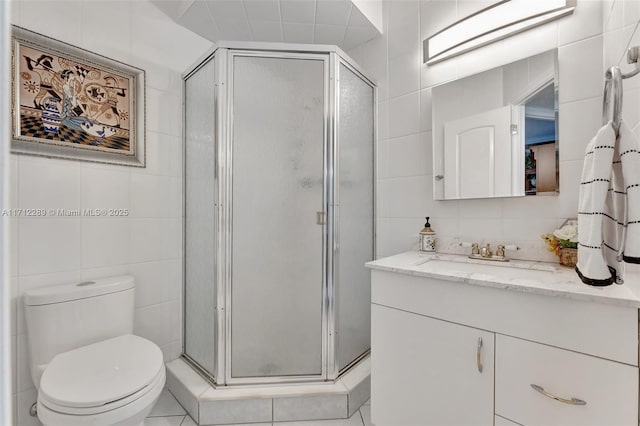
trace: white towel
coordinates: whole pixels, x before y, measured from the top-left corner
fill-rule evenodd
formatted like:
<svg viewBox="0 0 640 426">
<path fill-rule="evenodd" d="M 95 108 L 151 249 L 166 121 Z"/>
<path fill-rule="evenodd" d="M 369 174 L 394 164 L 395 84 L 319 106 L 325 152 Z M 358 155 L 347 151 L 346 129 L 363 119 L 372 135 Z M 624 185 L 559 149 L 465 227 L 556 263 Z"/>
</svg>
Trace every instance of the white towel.
<svg viewBox="0 0 640 426">
<path fill-rule="evenodd" d="M 620 262 L 640 263 L 640 141 L 622 121 L 617 142 L 612 123 L 608 122 L 589 143 L 586 150 L 579 195 L 578 228 L 579 235 L 577 272 L 583 282 L 590 285 L 602 286 L 623 282 L 624 271 Z"/>
<path fill-rule="evenodd" d="M 640 140 L 623 121 L 620 130 L 620 136 L 618 142 L 618 146 L 624 185 L 624 191 L 626 194 L 626 214 L 624 220 L 625 227 L 624 238 L 620 251 L 624 262 L 638 264 L 640 263 Z"/>
</svg>

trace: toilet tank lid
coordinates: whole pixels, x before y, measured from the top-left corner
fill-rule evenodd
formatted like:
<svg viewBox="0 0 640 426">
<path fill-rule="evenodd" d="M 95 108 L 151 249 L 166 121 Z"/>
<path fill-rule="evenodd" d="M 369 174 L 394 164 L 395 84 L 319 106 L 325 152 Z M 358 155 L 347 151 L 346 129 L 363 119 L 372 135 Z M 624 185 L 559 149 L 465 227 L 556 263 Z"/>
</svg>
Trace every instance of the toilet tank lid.
<svg viewBox="0 0 640 426">
<path fill-rule="evenodd" d="M 85 280 L 81 282 L 40 288 L 27 291 L 22 298 L 26 306 L 34 306 L 66 302 L 98 296 L 127 290 L 134 287 L 134 276 L 126 275 L 112 277 L 89 280 Z"/>
</svg>

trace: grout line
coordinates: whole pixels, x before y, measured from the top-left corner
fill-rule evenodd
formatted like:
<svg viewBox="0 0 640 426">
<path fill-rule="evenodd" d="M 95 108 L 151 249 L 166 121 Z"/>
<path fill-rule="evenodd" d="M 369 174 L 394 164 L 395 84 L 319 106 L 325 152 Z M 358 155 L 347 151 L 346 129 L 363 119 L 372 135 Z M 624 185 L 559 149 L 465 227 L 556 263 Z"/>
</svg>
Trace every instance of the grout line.
<svg viewBox="0 0 640 426">
<path fill-rule="evenodd" d="M 627 51 L 629 48 L 636 32 L 637 31 L 640 24 L 640 20 L 639 20 L 634 27 L 633 32 L 632 30 L 631 36 L 627 42 L 625 48 L 624 48 L 621 56 L 616 65 L 620 65 L 622 61 L 623 62 L 626 57 Z M 624 25 L 622 29 L 624 32 Z"/>
<path fill-rule="evenodd" d="M 390 101 L 409 96 L 410 95 L 418 94 L 419 95 L 421 91 L 425 90 L 430 89 L 433 87 L 438 86 L 445 83 L 453 81 L 454 80 L 449 80 L 444 82 L 435 84 L 434 85 L 422 88 L 418 88 L 417 90 L 413 90 L 409 92 L 404 93 L 400 95 L 387 97 L 384 101 L 379 101 L 379 103 L 386 101 Z"/>
<path fill-rule="evenodd" d="M 241 2 L 244 14 L 249 31 L 250 37 L 252 41 L 255 41 L 255 38 L 253 32 L 248 16 L 246 9 L 246 4 L 245 6 L 244 0 L 241 0 Z"/>
<path fill-rule="evenodd" d="M 210 8 L 209 3 L 205 1 L 203 2 L 213 23 L 213 24 L 217 30 L 218 36 L 222 38 L 222 31 L 215 18 L 213 13 Z M 211 43 L 217 44 L 217 41 L 210 40 L 213 42 Z"/>
<path fill-rule="evenodd" d="M 351 20 L 351 16 L 353 12 L 353 8 L 356 7 L 353 3 L 353 2 L 349 1 L 351 6 L 347 16 L 346 24 L 340 45 L 344 46 L 346 39 L 347 32 L 349 28 L 349 24 Z M 361 47 L 361 43 L 360 45 L 352 47 L 348 50 L 350 50 L 356 47 Z"/>
<path fill-rule="evenodd" d="M 282 13 L 281 1 L 279 0 L 278 1 L 278 8 L 280 28 L 280 39 L 283 43 L 284 41 L 284 25 Z"/>
<path fill-rule="evenodd" d="M 433 176 L 433 172 L 429 174 L 412 175 L 404 176 L 391 177 L 383 178 L 378 178 L 377 180 L 378 182 L 383 181 L 388 181 L 395 180 L 412 178 L 423 177 Z"/>
<path fill-rule="evenodd" d="M 559 108 L 562 106 L 582 101 L 598 99 L 601 99 L 601 95 L 589 95 L 591 96 L 582 97 L 574 99 L 559 101 Z M 602 79 L 603 81 L 603 85 L 604 83 L 604 79 Z"/>
<path fill-rule="evenodd" d="M 149 264 L 162 262 L 175 261 L 180 261 L 183 257 L 172 258 L 151 260 L 146 261 L 129 263 L 121 264 L 107 265 L 95 267 L 85 267 L 78 269 L 76 268 L 67 270 L 46 272 L 42 273 L 29 274 L 23 275 L 18 275 L 11 278 L 29 278 L 39 276 L 58 274 L 87 271 L 90 270 L 108 268 L 113 268 L 124 267 L 128 266 Z"/>
<path fill-rule="evenodd" d="M 315 38 L 316 28 L 317 22 L 316 24 L 317 18 L 317 9 L 318 7 L 317 0 L 314 0 L 314 13 L 313 20 L 312 39 L 312 43 L 315 43 Z"/>
<path fill-rule="evenodd" d="M 364 421 L 364 417 L 361 411 L 362 407 L 362 406 L 358 409 L 358 413 L 360 416 L 362 426 L 366 426 Z"/>
<path fill-rule="evenodd" d="M 598 38 L 602 38 L 604 43 L 604 33 L 600 33 L 594 35 L 588 36 L 584 38 L 567 43 L 560 45 L 556 46 L 558 50 L 563 49 L 568 47 L 572 47 L 577 44 L 589 41 L 592 41 Z"/>
<path fill-rule="evenodd" d="M 129 22 L 128 28 L 129 34 L 128 46 L 128 50 L 127 54 L 133 63 L 133 50 L 134 42 L 133 44 L 134 36 L 134 29 L 137 27 L 134 27 L 134 19 L 131 17 L 135 16 L 133 2 L 127 2 L 127 11 L 130 17 Z M 145 88 L 144 94 L 145 110 L 145 128 L 146 126 L 146 118 L 147 88 Z M 144 134 L 146 144 L 146 128 Z M 146 71 L 145 73 L 145 83 L 146 81 Z M 146 151 L 145 153 L 145 162 L 146 160 Z"/>
<path fill-rule="evenodd" d="M 166 418 L 179 417 L 183 417 L 186 415 L 184 414 L 171 414 L 167 415 L 149 415 L 145 418 Z"/>
<path fill-rule="evenodd" d="M 606 22 L 604 24 L 604 28 L 606 28 L 611 20 L 613 15 L 613 8 L 614 10 L 616 0 L 613 0 L 609 9 L 608 18 Z"/>
<path fill-rule="evenodd" d="M 596 100 L 600 102 L 602 101 L 602 97 L 599 95 L 597 96 L 593 96 L 585 98 L 583 98 L 575 100 L 566 101 L 559 103 L 559 107 L 566 106 L 571 106 L 571 105 L 579 102 L 592 101 L 596 101 Z"/>
</svg>

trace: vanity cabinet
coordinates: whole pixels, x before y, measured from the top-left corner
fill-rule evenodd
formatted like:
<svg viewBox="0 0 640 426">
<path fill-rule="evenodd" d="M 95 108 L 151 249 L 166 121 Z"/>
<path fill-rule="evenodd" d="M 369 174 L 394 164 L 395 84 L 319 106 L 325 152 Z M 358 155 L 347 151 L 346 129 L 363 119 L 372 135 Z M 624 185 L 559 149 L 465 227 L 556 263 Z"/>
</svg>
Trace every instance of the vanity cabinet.
<svg viewBox="0 0 640 426">
<path fill-rule="evenodd" d="M 374 261 L 368 265 L 372 269 L 372 421 L 376 426 L 415 425 L 559 425 L 638 425 L 638 308 L 631 305 L 640 301 L 606 300 L 606 289 L 576 289 L 599 295 L 600 299 L 565 294 L 561 297 L 532 290 L 532 281 L 521 280 L 526 289 L 515 285 L 481 284 L 459 273 L 448 276 L 443 272 L 432 273 L 426 264 L 419 267 L 393 268 L 387 264 L 379 270 Z M 619 287 L 610 290 L 609 296 L 630 290 Z"/>
<path fill-rule="evenodd" d="M 375 425 L 425 425 L 425 418 L 433 425 L 487 425 L 493 423 L 494 353 L 494 333 L 481 330 L 377 305 L 372 305 L 372 330 L 377 330 L 372 336 L 372 345 L 376 348 L 372 360 L 372 382 L 376 390 L 375 403 L 372 408 L 375 412 Z M 379 401 L 383 401 L 384 409 L 377 411 Z"/>
</svg>

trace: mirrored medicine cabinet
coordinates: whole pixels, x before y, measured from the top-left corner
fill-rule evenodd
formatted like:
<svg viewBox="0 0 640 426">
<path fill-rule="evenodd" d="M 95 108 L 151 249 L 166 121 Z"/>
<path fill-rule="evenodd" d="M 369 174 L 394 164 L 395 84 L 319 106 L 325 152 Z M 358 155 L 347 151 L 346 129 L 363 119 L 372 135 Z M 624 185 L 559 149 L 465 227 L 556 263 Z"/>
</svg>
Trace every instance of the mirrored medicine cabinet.
<svg viewBox="0 0 640 426">
<path fill-rule="evenodd" d="M 559 123 L 558 104 L 558 69 L 557 50 L 551 50 L 525 59 L 434 87 L 432 93 L 433 156 L 434 160 L 434 199 L 441 200 L 548 195 L 558 194 L 559 180 L 558 153 L 559 148 L 558 127 Z"/>
</svg>

